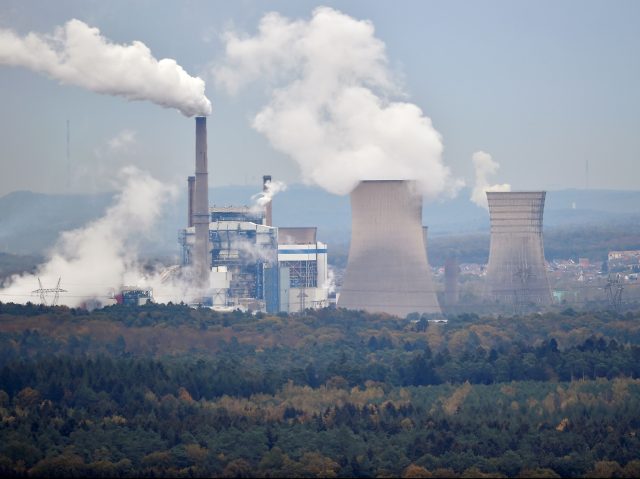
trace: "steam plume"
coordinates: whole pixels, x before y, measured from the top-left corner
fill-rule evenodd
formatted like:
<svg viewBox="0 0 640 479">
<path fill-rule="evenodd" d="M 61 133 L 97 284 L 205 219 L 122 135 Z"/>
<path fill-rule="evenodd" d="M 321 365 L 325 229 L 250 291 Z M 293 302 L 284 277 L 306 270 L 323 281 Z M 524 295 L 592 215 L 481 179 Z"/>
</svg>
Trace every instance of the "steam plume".
<svg viewBox="0 0 640 479">
<path fill-rule="evenodd" d="M 175 195 L 175 189 L 167 186 L 133 167 L 127 167 L 121 171 L 122 189 L 115 202 L 102 217 L 81 228 L 62 233 L 47 262 L 38 267 L 36 274 L 14 275 L 0 292 L 0 300 L 23 303 L 37 300 L 28 293 L 36 288 L 39 276 L 46 288 L 56 284 L 58 277 L 62 277 L 62 287 L 70 292 L 60 296 L 61 303 L 74 307 L 91 298 L 105 298 L 110 288 L 117 288 L 123 285 L 132 284 L 142 286 L 150 286 L 167 289 L 161 282 L 160 274 L 145 276 L 136 256 L 136 239 L 149 233 L 161 214 L 163 205 Z"/>
<path fill-rule="evenodd" d="M 75 85 L 97 93 L 124 97 L 129 100 L 147 100 L 164 107 L 177 109 L 186 116 L 211 114 L 211 104 L 204 94 L 205 84 L 201 78 L 191 76 L 173 59 L 156 59 L 144 43 L 135 41 L 128 45 L 114 44 L 100 34 L 99 29 L 91 27 L 74 18 L 61 27 L 57 27 L 52 35 L 30 33 L 22 37 L 7 29 L 0 29 L 0 65 L 21 66 L 46 75 L 64 84 Z"/>
<path fill-rule="evenodd" d="M 284 182 L 276 180 L 266 182 L 266 190 L 258 193 L 252 196 L 252 199 L 254 203 L 253 209 L 261 209 L 265 207 L 268 203 L 272 201 L 273 197 L 277 194 L 287 189 L 287 186 Z"/>
<path fill-rule="evenodd" d="M 431 197 L 457 189 L 461 182 L 452 179 L 449 169 L 442 162 L 442 137 L 417 105 L 389 100 L 389 96 L 401 94 L 401 90 L 388 68 L 384 42 L 375 37 L 373 24 L 368 21 L 360 21 L 331 8 L 321 7 L 314 10 L 310 20 L 290 20 L 276 13 L 266 14 L 260 21 L 257 35 L 246 37 L 230 30 L 224 37 L 226 48 L 225 62 L 212 70 L 217 83 L 231 94 L 253 80 L 268 79 L 270 102 L 253 118 L 253 127 L 267 137 L 273 147 L 291 156 L 299 164 L 304 182 L 315 183 L 336 194 L 345 194 L 351 191 L 359 181 L 367 179 L 417 179 L 422 192 Z"/>
<path fill-rule="evenodd" d="M 491 155 L 482 151 L 477 151 L 472 156 L 472 160 L 475 170 L 475 183 L 470 200 L 483 208 L 488 209 L 486 194 L 487 191 L 506 192 L 511 191 L 511 184 L 498 184 L 490 185 L 488 178 L 496 173 L 500 165 L 492 159 Z"/>
</svg>

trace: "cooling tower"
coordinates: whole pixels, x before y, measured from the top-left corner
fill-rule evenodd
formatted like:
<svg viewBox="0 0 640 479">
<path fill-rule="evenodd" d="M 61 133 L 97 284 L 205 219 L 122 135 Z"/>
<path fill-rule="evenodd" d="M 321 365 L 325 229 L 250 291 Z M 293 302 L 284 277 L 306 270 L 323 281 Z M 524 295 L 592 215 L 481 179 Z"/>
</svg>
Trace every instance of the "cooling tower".
<svg viewBox="0 0 640 479">
<path fill-rule="evenodd" d="M 551 295 L 546 272 L 543 247 L 543 216 L 545 192 L 487 192 L 491 229 L 490 252 L 486 278 L 487 282 L 486 292 L 488 299 L 502 303 L 521 305 L 532 303 L 539 305 L 547 305 L 551 303 Z"/>
<path fill-rule="evenodd" d="M 427 313 L 441 313 L 427 260 L 422 227 L 422 197 L 416 191 L 415 182 L 398 180 L 383 180 L 379 181 L 363 181 L 351 192 L 352 232 L 348 263 L 337 306 L 352 309 L 362 309 L 372 312 L 383 312 L 403 317 L 412 312 Z"/>
<path fill-rule="evenodd" d="M 208 199 L 208 173 L 206 117 L 196 117 L 196 166 L 193 223 L 195 227 L 195 240 L 193 256 L 193 268 L 196 282 L 199 287 L 206 288 L 209 283 L 210 260 L 209 255 L 209 222 Z"/>
<path fill-rule="evenodd" d="M 273 226 L 272 221 L 272 199 L 265 206 L 265 226 Z M 263 175 L 263 192 L 266 192 L 268 188 L 268 184 L 270 183 L 272 179 L 270 175 Z"/>
</svg>

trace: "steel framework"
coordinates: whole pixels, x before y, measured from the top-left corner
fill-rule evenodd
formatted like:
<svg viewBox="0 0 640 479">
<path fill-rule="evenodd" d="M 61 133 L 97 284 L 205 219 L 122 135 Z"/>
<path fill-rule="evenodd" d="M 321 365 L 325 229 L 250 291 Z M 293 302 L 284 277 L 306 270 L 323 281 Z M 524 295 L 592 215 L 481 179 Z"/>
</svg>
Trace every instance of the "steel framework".
<svg viewBox="0 0 640 479">
<path fill-rule="evenodd" d="M 67 290 L 60 288 L 61 280 L 60 276 L 55 288 L 43 288 L 40 278 L 38 276 L 38 282 L 39 288 L 31 292 L 34 293 L 38 293 L 40 297 L 40 304 L 47 306 L 46 295 L 50 293 L 54 293 L 54 296 L 51 302 L 50 306 L 55 306 L 59 299 L 59 293 L 68 292 Z"/>
</svg>

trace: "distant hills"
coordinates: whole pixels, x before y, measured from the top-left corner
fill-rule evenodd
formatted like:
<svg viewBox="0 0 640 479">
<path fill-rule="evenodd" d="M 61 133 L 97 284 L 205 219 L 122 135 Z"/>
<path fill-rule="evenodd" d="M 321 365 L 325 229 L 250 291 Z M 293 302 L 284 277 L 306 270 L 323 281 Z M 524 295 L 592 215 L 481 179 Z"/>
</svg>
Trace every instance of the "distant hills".
<svg viewBox="0 0 640 479">
<path fill-rule="evenodd" d="M 16 254 L 43 254 L 54 244 L 61 231 L 77 228 L 102 215 L 113 200 L 113 193 L 89 195 L 56 195 L 19 191 L 0 197 L 0 252 Z M 545 210 L 545 229 L 550 229 L 632 222 L 640 223 L 640 191 L 592 190 L 562 190 L 548 192 Z M 350 232 L 350 209 L 348 196 L 334 196 L 318 188 L 294 185 L 274 198 L 274 224 L 281 226 L 318 226 L 320 239 L 336 245 L 348 243 Z M 489 229 L 488 213 L 468 200 L 470 191 L 462 190 L 457 198 L 425 203 L 423 221 L 430 228 L 430 238 L 450 235 L 487 234 Z M 186 194 L 182 194 L 166 208 L 162 218 L 145 247 L 148 255 L 177 255 L 177 233 L 186 223 Z M 252 195 L 259 191 L 259 186 L 230 186 L 210 189 L 210 203 L 220 205 L 235 205 L 250 204 Z"/>
</svg>

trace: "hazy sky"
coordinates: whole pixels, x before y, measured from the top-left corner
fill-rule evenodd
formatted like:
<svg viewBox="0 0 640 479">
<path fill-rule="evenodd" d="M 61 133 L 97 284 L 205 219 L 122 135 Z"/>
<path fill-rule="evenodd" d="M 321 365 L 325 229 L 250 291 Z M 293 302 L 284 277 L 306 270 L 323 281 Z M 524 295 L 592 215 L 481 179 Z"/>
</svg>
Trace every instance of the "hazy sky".
<svg viewBox="0 0 640 479">
<path fill-rule="evenodd" d="M 402 78 L 407 101 L 417 103 L 443 137 L 445 161 L 455 177 L 473 183 L 472 153 L 482 149 L 501 165 L 495 182 L 512 184 L 515 189 L 584 188 L 586 160 L 589 164 L 589 187 L 640 190 L 640 1 L 614 1 L 370 2 L 244 1 L 222 2 L 200 1 L 1 1 L 0 26 L 22 35 L 31 31 L 47 33 L 74 17 L 100 29 L 104 36 L 117 43 L 144 42 L 156 58 L 174 58 L 189 74 L 204 77 L 214 112 L 209 120 L 210 185 L 257 183 L 266 172 L 289 183 L 300 181 L 297 163 L 272 149 L 267 140 L 250 126 L 251 119 L 266 102 L 263 86 L 246 87 L 233 97 L 215 86 L 209 70 L 222 59 L 221 33 L 230 28 L 254 34 L 261 16 L 272 10 L 288 17 L 308 19 L 316 6 L 329 5 L 357 19 L 369 19 L 375 26 L 377 38 L 385 42 L 392 71 Z M 110 189 L 120 167 L 131 163 L 166 181 L 182 184 L 193 169 L 194 120 L 147 102 L 132 102 L 65 85 L 25 69 L 0 65 L 0 195 L 23 189 L 45 192 L 88 192 Z M 66 120 L 71 124 L 71 178 L 67 177 L 66 146 Z"/>
</svg>

